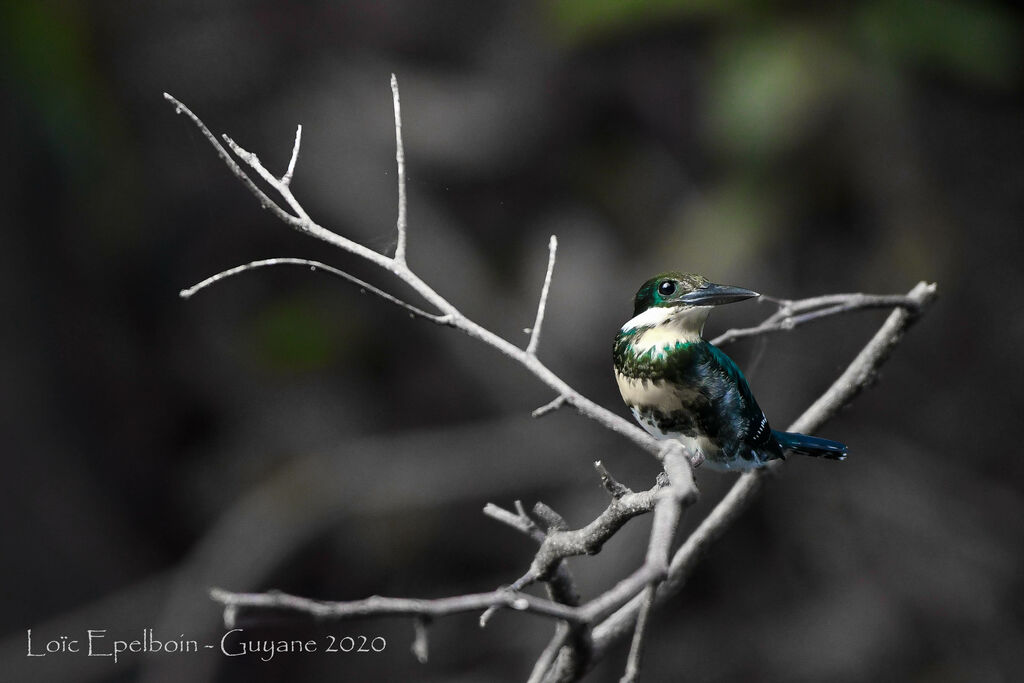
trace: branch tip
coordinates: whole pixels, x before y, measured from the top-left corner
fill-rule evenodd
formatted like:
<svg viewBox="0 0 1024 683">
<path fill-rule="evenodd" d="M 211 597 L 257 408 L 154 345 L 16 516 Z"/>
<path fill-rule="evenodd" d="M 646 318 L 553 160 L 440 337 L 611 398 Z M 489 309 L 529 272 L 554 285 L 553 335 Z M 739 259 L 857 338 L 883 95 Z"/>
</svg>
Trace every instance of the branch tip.
<svg viewBox="0 0 1024 683">
<path fill-rule="evenodd" d="M 392 72 L 391 79 L 391 86 L 393 99 L 396 145 L 396 157 L 398 184 L 398 198 L 397 239 L 394 261 L 404 267 L 406 263 L 407 221 L 407 201 L 404 146 L 402 135 L 402 124 L 400 98 L 397 77 Z"/>
<path fill-rule="evenodd" d="M 285 265 L 297 265 L 307 267 L 312 271 L 321 271 L 344 280 L 359 287 L 362 292 L 370 293 L 390 303 L 406 310 L 411 315 L 442 325 L 450 325 L 450 318 L 446 315 L 439 315 L 427 312 L 347 273 L 324 263 L 307 259 L 286 257 L 259 260 L 231 268 L 211 276 L 180 292 L 179 296 L 188 299 L 198 292 L 224 279 L 258 268 Z"/>
<path fill-rule="evenodd" d="M 285 173 L 281 178 L 281 182 L 285 187 L 289 186 L 294 173 L 301 144 L 302 130 L 302 124 L 297 124 L 292 153 Z"/>
<path fill-rule="evenodd" d="M 628 494 L 632 493 L 632 490 L 616 480 L 606 468 L 600 460 L 594 462 L 595 469 L 599 475 L 601 484 L 612 497 L 617 500 Z"/>
<path fill-rule="evenodd" d="M 536 516 L 539 517 L 548 525 L 549 531 L 563 531 L 569 528 L 567 521 L 557 512 L 545 503 L 538 501 L 534 506 L 533 511 Z"/>
<path fill-rule="evenodd" d="M 532 411 L 531 416 L 534 418 L 542 417 L 557 410 L 568 401 L 566 395 L 560 395 L 548 403 Z"/>
<path fill-rule="evenodd" d="M 538 303 L 535 321 L 530 331 L 531 336 L 526 351 L 527 355 L 535 356 L 540 338 L 541 328 L 543 323 L 557 251 L 557 237 L 553 234 L 549 240 L 549 255 L 547 267 Z"/>
<path fill-rule="evenodd" d="M 428 620 L 422 617 L 413 620 L 414 631 L 414 639 L 411 648 L 412 652 L 420 664 L 426 664 L 428 660 L 429 649 L 428 644 Z"/>
</svg>

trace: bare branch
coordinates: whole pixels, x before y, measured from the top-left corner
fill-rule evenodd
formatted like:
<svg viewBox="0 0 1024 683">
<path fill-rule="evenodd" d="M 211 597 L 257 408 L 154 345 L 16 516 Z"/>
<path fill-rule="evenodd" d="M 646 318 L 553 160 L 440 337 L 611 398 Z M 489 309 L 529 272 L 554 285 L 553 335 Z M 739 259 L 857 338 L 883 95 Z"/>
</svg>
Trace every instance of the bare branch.
<svg viewBox="0 0 1024 683">
<path fill-rule="evenodd" d="M 515 504 L 518 513 L 515 514 L 489 502 L 484 509 L 485 514 L 512 527 L 534 539 L 538 543 L 543 543 L 546 535 L 527 514 L 520 501 L 516 499 Z M 579 604 L 580 596 L 568 567 L 564 562 L 559 562 L 547 581 L 548 597 L 557 602 L 574 606 Z M 518 591 L 538 580 L 527 572 L 505 590 Z M 484 628 L 497 609 L 492 607 L 485 611 L 480 618 L 480 626 Z"/>
<path fill-rule="evenodd" d="M 904 308 L 916 312 L 920 305 L 907 295 L 871 295 L 859 293 L 820 296 L 799 300 L 780 300 L 767 297 L 762 297 L 779 305 L 779 309 L 757 326 L 746 328 L 737 328 L 728 330 L 711 341 L 715 346 L 723 346 L 741 339 L 781 331 L 791 330 L 806 323 L 839 314 L 864 309 L 891 308 Z"/>
<path fill-rule="evenodd" d="M 568 523 L 562 516 L 545 503 L 538 501 L 535 505 L 533 511 L 535 515 L 545 522 L 548 526 L 548 535 L 554 530 L 557 531 L 568 529 Z"/>
<path fill-rule="evenodd" d="M 557 410 L 567 402 L 567 397 L 563 395 L 560 395 L 548 403 L 532 411 L 531 416 L 535 418 L 542 417 Z"/>
<path fill-rule="evenodd" d="M 402 132 L 402 123 L 399 91 L 396 75 L 391 74 L 391 86 L 393 98 L 396 139 L 396 154 L 398 185 L 398 196 L 397 243 L 394 260 L 404 266 L 406 262 L 407 216 L 407 204 L 405 170 L 405 159 Z"/>
<path fill-rule="evenodd" d="M 646 587 L 642 594 L 632 640 L 624 674 L 620 679 L 620 683 L 633 683 L 638 680 L 643 653 L 643 646 L 650 614 L 653 608 L 655 595 L 655 587 L 653 584 Z"/>
<path fill-rule="evenodd" d="M 311 271 L 321 271 L 343 279 L 357 286 L 362 290 L 373 294 L 388 302 L 403 308 L 413 315 L 441 325 L 451 325 L 451 316 L 433 314 L 422 310 L 364 281 L 336 268 L 320 262 L 299 258 L 274 258 L 255 261 L 226 270 L 209 277 L 194 285 L 179 292 L 181 298 L 188 299 L 198 292 L 224 279 L 258 268 L 283 265 L 296 265 L 308 267 Z"/>
<path fill-rule="evenodd" d="M 180 114 L 184 113 L 197 127 L 214 148 L 217 154 L 233 173 L 258 199 L 262 208 L 272 210 L 279 219 L 295 227 L 298 219 L 285 211 L 262 191 L 228 153 L 213 134 L 199 118 L 186 106 L 168 93 L 163 94 L 165 99 L 174 105 L 176 113 Z"/>
<path fill-rule="evenodd" d="M 599 552 L 605 542 L 632 518 L 655 509 L 659 495 L 666 483 L 660 480 L 650 489 L 640 492 L 634 492 L 615 481 L 599 461 L 595 466 L 602 479 L 602 484 L 613 496 L 605 510 L 589 524 L 579 529 L 571 530 L 566 527 L 558 528 L 554 523 L 548 531 L 526 574 L 516 582 L 525 586 L 535 581 L 544 579 L 558 563 L 568 557 Z M 688 462 L 685 466 L 687 474 L 677 470 L 675 476 L 678 484 L 672 489 L 685 497 L 679 499 L 687 505 L 696 500 L 697 491 Z M 671 458 L 675 464 L 685 451 L 680 447 L 667 449 L 666 462 Z"/>
<path fill-rule="evenodd" d="M 534 355 L 470 320 L 408 268 L 404 261 L 388 257 L 322 227 L 310 218 L 289 188 L 266 170 L 255 155 L 235 145 L 238 154 L 272 187 L 281 195 L 297 215 L 289 214 L 275 204 L 260 190 L 198 118 L 182 104 L 168 94 L 164 96 L 176 106 L 176 111 L 185 112 L 200 129 L 235 175 L 258 197 L 263 205 L 275 209 L 275 214 L 289 225 L 362 258 L 393 274 L 440 311 L 445 323 L 490 346 L 516 361 L 575 408 L 579 413 L 624 436 L 659 459 L 663 447 L 659 441 L 631 422 L 584 397 L 549 369 Z"/>
<path fill-rule="evenodd" d="M 520 510 L 519 514 L 514 514 L 492 503 L 487 503 L 483 510 L 484 514 L 496 520 L 506 524 L 529 536 L 538 542 L 543 542 L 545 535 L 543 531 L 526 515 L 524 510 L 522 510 L 520 501 L 515 501 Z"/>
<path fill-rule="evenodd" d="M 545 276 L 538 304 L 535 321 L 531 331 L 531 336 L 526 351 L 529 355 L 536 355 L 536 351 L 539 343 L 541 330 L 542 326 L 555 262 L 558 243 L 556 235 L 551 235 L 549 242 L 549 257 Z"/>
<path fill-rule="evenodd" d="M 281 183 L 285 186 L 289 186 L 294 173 L 301 144 L 302 128 L 301 124 L 298 124 L 296 130 L 292 153 L 286 172 L 281 179 Z"/>
<path fill-rule="evenodd" d="M 571 631 L 569 624 L 565 622 L 559 622 L 556 626 L 556 630 L 554 635 L 549 643 L 545 648 L 535 664 L 527 683 L 539 683 L 545 680 L 549 672 L 553 666 L 559 653 L 569 638 Z"/>
<path fill-rule="evenodd" d="M 414 629 L 414 640 L 410 649 L 421 664 L 427 663 L 429 651 L 428 638 L 428 622 L 426 618 L 418 618 L 413 621 Z"/>
<path fill-rule="evenodd" d="M 274 610 L 293 613 L 318 619 L 345 620 L 370 616 L 405 616 L 434 618 L 467 612 L 478 611 L 493 606 L 534 613 L 576 623 L 580 618 L 578 609 L 524 593 L 514 593 L 504 590 L 434 599 L 419 599 L 373 596 L 361 600 L 329 602 L 309 599 L 280 592 L 254 593 L 236 593 L 213 587 L 210 592 L 212 599 L 224 605 L 226 616 L 229 610 L 235 614 L 244 609 Z"/>
<path fill-rule="evenodd" d="M 617 481 L 605 467 L 602 462 L 599 460 L 594 462 L 594 466 L 600 477 L 602 485 L 614 499 L 620 499 L 624 496 L 633 493 L 629 488 Z"/>
<path fill-rule="evenodd" d="M 667 573 L 669 555 L 673 538 L 685 503 L 692 499 L 692 493 L 695 489 L 692 470 L 682 453 L 666 453 L 665 463 L 670 485 L 659 492 L 645 563 L 659 570 L 662 577 Z M 654 579 L 644 588 L 640 596 L 639 609 L 625 672 L 621 680 L 625 683 L 633 683 L 639 675 L 648 620 L 654 603 L 656 587 L 662 579 Z"/>
</svg>

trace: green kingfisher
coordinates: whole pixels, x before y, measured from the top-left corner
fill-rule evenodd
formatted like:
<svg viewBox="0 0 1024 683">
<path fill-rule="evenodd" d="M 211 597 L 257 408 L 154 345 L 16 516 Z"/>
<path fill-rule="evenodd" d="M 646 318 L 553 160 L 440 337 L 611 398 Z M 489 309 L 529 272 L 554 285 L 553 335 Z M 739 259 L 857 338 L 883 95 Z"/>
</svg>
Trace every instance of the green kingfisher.
<svg viewBox="0 0 1024 683">
<path fill-rule="evenodd" d="M 635 295 L 633 317 L 624 324 L 616 336 L 613 349 L 615 376 L 623 399 L 640 425 L 658 439 L 679 439 L 694 453 L 702 454 L 708 468 L 719 470 L 751 470 L 791 452 L 836 460 L 846 459 L 847 447 L 837 442 L 801 434 L 773 430 L 752 394 L 743 373 L 729 356 L 701 337 L 703 328 L 712 307 L 760 296 L 755 291 L 712 283 L 700 275 L 671 272 L 647 280 Z"/>
</svg>

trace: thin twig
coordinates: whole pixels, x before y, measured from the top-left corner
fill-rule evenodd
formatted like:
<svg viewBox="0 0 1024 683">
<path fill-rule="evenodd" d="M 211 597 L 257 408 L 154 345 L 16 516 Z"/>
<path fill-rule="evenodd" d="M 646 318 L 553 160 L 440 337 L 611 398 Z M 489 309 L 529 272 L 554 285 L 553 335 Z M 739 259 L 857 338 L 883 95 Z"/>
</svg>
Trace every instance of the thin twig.
<svg viewBox="0 0 1024 683">
<path fill-rule="evenodd" d="M 528 574 L 536 579 L 543 579 L 559 561 L 572 556 L 587 554 L 596 554 L 611 537 L 630 519 L 650 511 L 654 508 L 661 485 L 656 483 L 651 489 L 625 494 L 618 498 L 613 497 L 604 511 L 588 524 L 578 529 L 561 529 L 549 530 L 533 560 Z"/>
<path fill-rule="evenodd" d="M 308 234 L 369 261 L 393 273 L 396 267 L 391 259 L 323 227 L 309 219 L 290 214 L 265 194 L 236 162 L 202 121 L 186 106 L 168 93 L 164 93 L 165 99 L 174 105 L 176 113 L 185 114 L 200 131 L 213 147 L 217 154 L 229 169 L 259 201 L 262 207 L 270 210 L 281 220 L 295 229 Z M 433 304 L 442 310 L 455 309 L 450 304 L 431 290 L 416 290 Z M 298 205 L 288 187 L 283 185 L 278 181 L 274 180 L 268 183 L 289 202 Z"/>
<path fill-rule="evenodd" d="M 664 460 L 668 483 L 657 491 L 648 549 L 644 563 L 641 567 L 611 589 L 587 603 L 580 608 L 583 618 L 577 627 L 582 629 L 603 619 L 628 602 L 653 592 L 655 588 L 667 575 L 668 561 L 672 543 L 683 508 L 696 500 L 696 493 L 692 470 L 682 448 L 667 448 Z M 635 635 L 636 646 L 631 652 L 629 665 L 638 671 L 643 635 L 642 630 Z M 570 651 L 565 658 L 560 660 L 562 667 L 572 668 L 574 673 L 581 673 L 579 663 Z M 592 644 L 588 639 L 587 659 L 582 664 L 587 665 L 591 664 Z"/>
<path fill-rule="evenodd" d="M 569 528 L 567 521 L 557 512 L 545 503 L 538 501 L 534 506 L 533 513 L 548 525 L 548 535 L 553 531 L 561 531 Z"/>
<path fill-rule="evenodd" d="M 516 501 L 521 510 L 518 514 L 514 514 L 490 502 L 486 504 L 483 510 L 485 515 L 510 526 L 529 536 L 538 542 L 543 542 L 546 534 L 526 515 L 525 510 L 522 510 L 520 501 Z"/>
<path fill-rule="evenodd" d="M 318 619 L 345 620 L 370 616 L 406 616 L 434 618 L 468 612 L 479 611 L 492 606 L 539 614 L 575 623 L 581 620 L 579 609 L 524 593 L 514 593 L 503 590 L 433 599 L 396 598 L 376 596 L 354 601 L 320 601 L 280 592 L 252 593 L 238 593 L 215 588 L 209 592 L 213 600 L 224 605 L 226 614 L 230 610 L 236 613 L 245 609 L 274 610 L 293 613 Z"/>
<path fill-rule="evenodd" d="M 292 153 L 285 173 L 281 179 L 281 183 L 286 186 L 289 186 L 294 173 L 300 149 L 302 133 L 302 126 L 298 123 L 296 130 Z"/>
<path fill-rule="evenodd" d="M 396 154 L 398 185 L 397 243 L 394 260 L 404 266 L 406 262 L 407 216 L 407 203 L 405 169 L 405 158 L 402 131 L 402 123 L 399 90 L 396 75 L 391 74 L 391 86 L 393 97 L 396 143 Z"/>
<path fill-rule="evenodd" d="M 179 292 L 179 296 L 184 299 L 188 299 L 198 292 L 224 279 L 252 270 L 264 267 L 284 265 L 297 265 L 307 267 L 313 271 L 325 272 L 345 280 L 357 286 L 362 290 L 373 294 L 388 302 L 405 309 L 411 314 L 438 324 L 449 324 L 451 319 L 447 316 L 434 314 L 422 310 L 346 272 L 320 262 L 299 258 L 286 258 L 261 259 L 226 270 L 209 277 L 194 285 Z"/>
<path fill-rule="evenodd" d="M 197 127 L 214 148 L 217 154 L 233 173 L 258 199 L 262 208 L 272 210 L 278 218 L 292 226 L 297 226 L 298 219 L 288 213 L 261 190 L 227 152 L 210 130 L 206 126 L 188 107 L 166 92 L 162 96 L 173 105 L 177 114 L 185 114 Z"/>
<path fill-rule="evenodd" d="M 566 643 L 570 635 L 571 631 L 570 625 L 563 621 L 557 624 L 554 636 L 542 652 L 531 672 L 528 683 L 539 683 L 545 680 L 548 673 L 554 665 L 559 652 Z"/>
<path fill-rule="evenodd" d="M 526 351 L 529 355 L 536 355 L 536 353 L 540 338 L 541 328 L 543 323 L 548 296 L 555 262 L 558 243 L 556 235 L 551 235 L 549 242 L 549 257 L 545 276 L 538 304 L 535 321 L 531 331 L 531 336 Z"/>
<path fill-rule="evenodd" d="M 631 489 L 617 481 L 606 468 L 600 460 L 594 462 L 594 466 L 600 477 L 602 486 L 606 489 L 613 498 L 617 500 L 626 495 L 633 493 Z"/>
<path fill-rule="evenodd" d="M 527 514 L 520 501 L 516 499 L 515 505 L 517 511 L 515 514 L 492 503 L 487 503 L 484 508 L 484 514 L 506 524 L 532 538 L 541 545 L 547 536 Z M 573 578 L 565 561 L 560 561 L 547 580 L 547 587 L 550 599 L 560 603 L 575 606 L 579 604 L 580 597 Z M 537 580 L 528 572 L 504 589 L 511 591 L 519 591 Z M 497 607 L 490 607 L 480 616 L 480 626 L 485 628 L 491 617 L 497 612 Z"/>
<path fill-rule="evenodd" d="M 781 300 L 769 299 L 779 304 L 779 309 L 773 314 L 756 326 L 729 330 L 710 341 L 717 346 L 723 346 L 741 339 L 781 331 L 786 331 L 815 320 L 857 310 L 899 307 L 916 311 L 919 305 L 908 295 L 871 295 L 859 293 L 820 296 L 797 300 Z"/>
<path fill-rule="evenodd" d="M 663 576 L 667 574 L 669 557 L 672 541 L 682 513 L 683 504 L 688 500 L 689 492 L 694 490 L 692 470 L 678 453 L 666 454 L 665 465 L 670 484 L 660 492 L 656 509 L 645 563 L 661 570 Z M 640 606 L 622 683 L 634 683 L 639 675 L 648 623 L 660 579 L 656 579 L 646 586 L 640 595 Z"/>
<path fill-rule="evenodd" d="M 548 403 L 532 411 L 531 416 L 535 418 L 542 417 L 557 410 L 567 402 L 567 397 L 563 395 L 560 395 Z"/>
<path fill-rule="evenodd" d="M 655 594 L 655 587 L 652 583 L 646 587 L 641 595 L 641 601 L 628 656 L 624 675 L 620 678 L 620 683 L 635 683 L 638 679 L 642 660 L 644 640 L 648 630 L 647 626 L 654 602 Z"/>
<path fill-rule="evenodd" d="M 262 163 L 256 154 L 245 149 L 225 133 L 221 137 L 232 151 L 270 185 L 279 192 L 304 225 L 312 223 L 311 219 L 304 209 L 295 198 L 288 184 L 281 179 L 276 178 Z"/>
<path fill-rule="evenodd" d="M 414 639 L 411 648 L 411 650 L 418 661 L 422 664 L 427 664 L 429 654 L 428 633 L 428 620 L 425 618 L 417 618 L 413 620 L 414 630 Z"/>
</svg>

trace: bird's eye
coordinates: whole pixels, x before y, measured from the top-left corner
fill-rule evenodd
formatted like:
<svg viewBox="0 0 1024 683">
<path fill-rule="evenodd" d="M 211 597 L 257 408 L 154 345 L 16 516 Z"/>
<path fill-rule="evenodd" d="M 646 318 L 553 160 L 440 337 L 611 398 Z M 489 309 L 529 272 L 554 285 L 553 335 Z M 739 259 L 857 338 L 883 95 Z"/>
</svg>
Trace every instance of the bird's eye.
<svg viewBox="0 0 1024 683">
<path fill-rule="evenodd" d="M 665 280 L 660 283 L 658 287 L 658 291 L 662 296 L 667 297 L 672 295 L 676 290 L 676 286 L 674 282 L 669 280 Z"/>
</svg>

